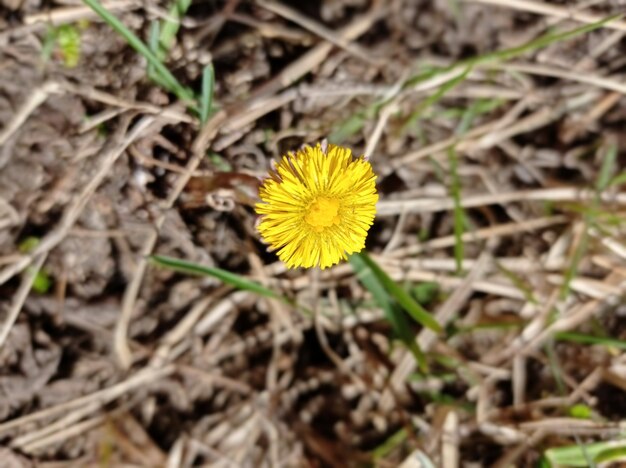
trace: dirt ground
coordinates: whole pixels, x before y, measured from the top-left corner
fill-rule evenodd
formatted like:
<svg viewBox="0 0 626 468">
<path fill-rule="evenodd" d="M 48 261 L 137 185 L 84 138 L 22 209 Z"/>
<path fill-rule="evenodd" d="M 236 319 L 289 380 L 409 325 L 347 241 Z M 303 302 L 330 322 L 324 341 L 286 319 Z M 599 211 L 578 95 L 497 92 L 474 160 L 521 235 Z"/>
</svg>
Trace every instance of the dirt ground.
<svg viewBox="0 0 626 468">
<path fill-rule="evenodd" d="M 173 3 L 148 0 L 108 0 L 102 4 L 146 44 L 169 23 L 177 26 L 161 61 L 181 85 L 201 95 L 204 68 L 212 64 L 215 78 L 210 117 L 202 122 L 192 106 L 156 80 L 145 56 L 79 0 L 0 0 L 0 467 L 348 467 L 462 467 L 557 466 L 568 449 L 579 455 L 561 466 L 624 466 L 626 402 L 625 231 L 626 20 L 598 21 L 624 11 L 624 1 L 452 0 L 320 0 L 308 2 L 213 0 Z M 410 320 L 410 331 L 425 354 L 429 370 L 422 369 L 394 332 L 364 273 L 347 262 L 325 270 L 288 270 L 258 237 L 254 208 L 259 182 L 282 153 L 326 139 L 371 158 L 381 200 L 365 249 L 384 271 L 435 317 L 445 331 L 436 335 Z M 209 275 L 191 275 L 154 264 L 155 253 L 223 270 L 267 287 L 288 301 L 270 299 Z"/>
</svg>

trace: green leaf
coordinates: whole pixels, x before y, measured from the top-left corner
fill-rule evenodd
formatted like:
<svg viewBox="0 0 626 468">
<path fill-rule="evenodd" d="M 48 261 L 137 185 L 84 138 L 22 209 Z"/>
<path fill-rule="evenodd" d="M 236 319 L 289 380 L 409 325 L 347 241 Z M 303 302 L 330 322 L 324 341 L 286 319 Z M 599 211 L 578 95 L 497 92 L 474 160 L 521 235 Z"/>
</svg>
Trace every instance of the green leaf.
<svg viewBox="0 0 626 468">
<path fill-rule="evenodd" d="M 28 236 L 20 242 L 18 246 L 18 250 L 22 253 L 28 253 L 35 249 L 39 244 L 41 240 L 37 237 L 33 236 Z"/>
<path fill-rule="evenodd" d="M 395 299 L 403 308 L 407 312 L 420 324 L 438 333 L 443 330 L 437 321 L 400 286 L 394 281 L 393 281 L 364 251 L 351 257 L 359 257 L 372 271 L 383 286 L 387 293 Z"/>
<path fill-rule="evenodd" d="M 36 272 L 32 285 L 32 289 L 36 292 L 40 294 L 44 294 L 48 292 L 52 284 L 52 281 L 49 275 L 43 270 L 40 270 Z M 31 271 L 31 267 L 26 271 Z"/>
<path fill-rule="evenodd" d="M 67 68 L 73 68 L 77 66 L 80 56 L 80 52 L 81 38 L 80 33 L 77 28 L 70 24 L 65 24 L 57 27 L 57 41 L 63 57 L 64 63 Z"/>
<path fill-rule="evenodd" d="M 582 404 L 576 404 L 569 408 L 568 412 L 570 416 L 575 418 L 582 419 L 590 419 L 592 414 L 592 410 L 589 406 Z"/>
<path fill-rule="evenodd" d="M 34 277 L 32 285 L 32 289 L 39 294 L 46 294 L 52 285 L 52 281 L 49 275 L 42 269 L 35 271 L 34 267 L 30 266 L 26 270 L 28 274 L 32 274 L 34 270 Z M 33 251 L 40 243 L 40 238 L 33 236 L 28 236 L 19 243 L 18 248 L 20 252 L 25 254 Z"/>
<path fill-rule="evenodd" d="M 216 267 L 209 267 L 194 263 L 166 256 L 155 255 L 149 258 L 156 264 L 176 271 L 189 274 L 214 277 L 226 284 L 233 286 L 238 289 L 250 291 L 265 297 L 277 299 L 286 300 L 282 296 L 256 282 L 250 280 L 244 277 Z"/>
</svg>

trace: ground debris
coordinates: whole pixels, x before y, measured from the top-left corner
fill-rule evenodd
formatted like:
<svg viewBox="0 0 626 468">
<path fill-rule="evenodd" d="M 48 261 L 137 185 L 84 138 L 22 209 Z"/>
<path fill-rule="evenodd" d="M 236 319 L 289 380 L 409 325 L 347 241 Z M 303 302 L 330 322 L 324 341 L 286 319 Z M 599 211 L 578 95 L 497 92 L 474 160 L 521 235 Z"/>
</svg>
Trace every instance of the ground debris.
<svg viewBox="0 0 626 468">
<path fill-rule="evenodd" d="M 426 459 L 434 466 L 531 466 L 558 448 L 618 439 L 625 409 L 626 367 L 623 357 L 625 268 L 623 167 L 626 153 L 623 19 L 561 41 L 550 36 L 619 12 L 622 2 L 498 2 L 493 0 L 269 2 L 191 2 L 167 50 L 156 50 L 176 80 L 199 94 L 205 65 L 212 64 L 215 78 L 212 114 L 202 124 L 194 107 L 160 85 L 147 61 L 82 3 L 0 0 L 0 326 L 10 328 L 0 347 L 0 446 L 0 466 L 242 466 L 411 466 Z M 382 297 L 347 263 L 322 271 L 288 270 L 258 237 L 256 207 L 258 186 L 282 154 L 325 139 L 367 155 L 378 177 L 379 211 L 365 248 L 391 279 L 443 323 L 444 332 L 436 336 L 409 320 L 407 327 L 427 355 L 427 373 L 394 334 Z M 155 32 L 170 34 L 164 19 L 176 14 L 167 3 L 122 1 L 102 2 L 144 42 Z M 157 265 L 151 254 L 181 259 L 211 269 L 213 276 L 189 275 Z M 57 37 L 62 23 L 79 39 L 77 66 L 69 67 Z M 239 289 L 218 279 L 225 272 L 243 277 Z M 259 284 L 287 300 L 268 299 Z"/>
</svg>

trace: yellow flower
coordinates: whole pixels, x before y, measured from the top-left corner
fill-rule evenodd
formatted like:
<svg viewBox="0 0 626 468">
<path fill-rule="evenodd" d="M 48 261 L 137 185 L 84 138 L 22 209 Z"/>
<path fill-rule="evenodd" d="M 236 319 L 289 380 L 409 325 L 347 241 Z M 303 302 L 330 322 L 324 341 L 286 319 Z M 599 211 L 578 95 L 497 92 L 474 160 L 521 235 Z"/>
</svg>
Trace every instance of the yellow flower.
<svg viewBox="0 0 626 468">
<path fill-rule="evenodd" d="M 262 216 L 258 229 L 262 237 L 273 248 L 278 250 L 277 255 L 289 268 L 319 266 L 323 269 L 337 263 L 347 255 L 363 249 L 368 230 L 373 222 L 378 197 L 375 186 L 376 177 L 369 162 L 362 157 L 354 159 L 350 149 L 334 145 L 318 144 L 314 147 L 308 146 L 284 156 L 261 186 L 259 193 L 262 203 L 256 204 L 256 212 Z"/>
</svg>

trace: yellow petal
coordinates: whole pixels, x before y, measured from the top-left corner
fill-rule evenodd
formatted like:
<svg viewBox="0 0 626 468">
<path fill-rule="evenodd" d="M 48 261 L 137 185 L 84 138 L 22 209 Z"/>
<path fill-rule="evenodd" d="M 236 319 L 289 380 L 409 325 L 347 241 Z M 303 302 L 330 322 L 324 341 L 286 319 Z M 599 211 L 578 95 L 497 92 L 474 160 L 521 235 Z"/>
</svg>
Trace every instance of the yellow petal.
<svg viewBox="0 0 626 468">
<path fill-rule="evenodd" d="M 264 182 L 259 191 L 261 202 L 256 205 L 256 211 L 262 217 L 257 229 L 263 238 L 277 253 L 278 257 L 290 268 L 319 266 L 323 269 L 346 259 L 346 254 L 354 253 L 363 249 L 368 231 L 374 220 L 376 204 L 378 200 L 375 184 L 376 177 L 369 162 L 361 158 L 354 159 L 350 149 L 330 144 L 324 149 L 318 143 L 315 147 L 307 146 L 298 151 L 289 153 L 277 164 L 276 168 Z"/>
</svg>

